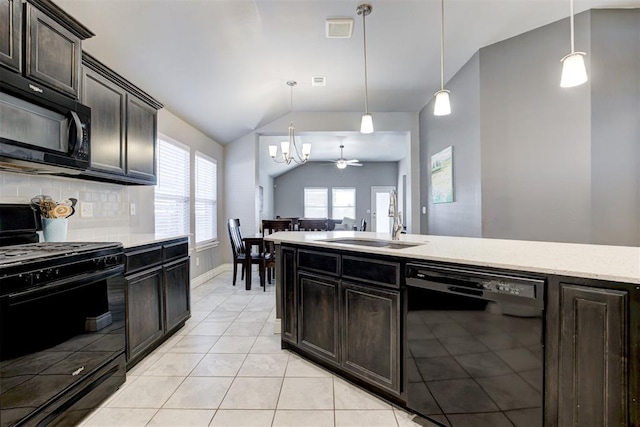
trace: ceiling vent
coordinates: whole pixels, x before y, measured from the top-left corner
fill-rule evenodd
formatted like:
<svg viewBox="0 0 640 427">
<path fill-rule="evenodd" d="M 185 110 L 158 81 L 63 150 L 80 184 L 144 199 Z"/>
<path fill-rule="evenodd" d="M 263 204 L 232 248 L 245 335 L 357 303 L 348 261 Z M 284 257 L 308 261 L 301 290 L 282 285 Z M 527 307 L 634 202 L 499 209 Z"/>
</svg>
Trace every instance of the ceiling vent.
<svg viewBox="0 0 640 427">
<path fill-rule="evenodd" d="M 321 87 L 326 86 L 326 78 L 323 76 L 312 76 L 312 82 L 311 82 L 313 87 Z"/>
<path fill-rule="evenodd" d="M 353 30 L 353 19 L 349 18 L 330 18 L 326 20 L 326 38 L 351 38 Z"/>
</svg>

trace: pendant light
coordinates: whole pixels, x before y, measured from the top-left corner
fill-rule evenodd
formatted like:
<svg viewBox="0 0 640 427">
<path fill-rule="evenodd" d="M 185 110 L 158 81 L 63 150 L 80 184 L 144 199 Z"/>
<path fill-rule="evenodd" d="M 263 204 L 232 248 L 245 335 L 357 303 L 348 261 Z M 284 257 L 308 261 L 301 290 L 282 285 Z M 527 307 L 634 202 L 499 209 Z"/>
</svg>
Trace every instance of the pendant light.
<svg viewBox="0 0 640 427">
<path fill-rule="evenodd" d="M 298 164 L 303 164 L 307 162 L 309 158 L 311 149 L 311 143 L 302 143 L 302 154 L 298 149 L 295 139 L 295 129 L 293 121 L 293 88 L 297 85 L 297 81 L 288 81 L 287 85 L 291 87 L 290 92 L 291 120 L 288 129 L 288 141 L 281 142 L 280 147 L 281 155 L 278 157 L 278 145 L 269 145 L 269 154 L 273 161 L 280 163 L 284 163 L 289 164 L 293 161 Z"/>
<path fill-rule="evenodd" d="M 366 44 L 366 26 L 365 17 L 370 14 L 372 10 L 372 6 L 368 4 L 362 4 L 357 7 L 357 14 L 363 16 L 363 29 L 364 51 L 364 76 L 365 98 L 365 114 L 362 116 L 360 132 L 364 134 L 374 133 L 374 130 L 372 116 L 369 112 L 368 107 L 368 99 L 367 76 L 367 67 Z"/>
<path fill-rule="evenodd" d="M 449 115 L 451 113 L 451 109 L 449 95 L 449 91 L 444 89 L 444 0 L 441 0 L 441 55 L 440 59 L 441 89 L 435 93 L 434 115 L 437 116 Z"/>
<path fill-rule="evenodd" d="M 585 83 L 588 79 L 584 60 L 585 52 L 576 52 L 574 45 L 574 19 L 573 0 L 570 0 L 570 21 L 571 43 L 571 53 L 562 58 L 561 61 L 563 65 L 562 70 L 560 86 L 563 87 L 574 87 Z"/>
</svg>

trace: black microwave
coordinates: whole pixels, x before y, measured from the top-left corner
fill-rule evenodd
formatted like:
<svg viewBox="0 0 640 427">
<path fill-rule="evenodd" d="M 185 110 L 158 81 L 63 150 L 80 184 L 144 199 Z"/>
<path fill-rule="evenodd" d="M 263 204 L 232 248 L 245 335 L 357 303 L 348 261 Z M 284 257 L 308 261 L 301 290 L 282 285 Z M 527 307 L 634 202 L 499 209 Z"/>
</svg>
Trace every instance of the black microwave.
<svg viewBox="0 0 640 427">
<path fill-rule="evenodd" d="M 49 173 L 78 174 L 88 168 L 90 159 L 90 133 L 91 109 L 71 98 L 16 74 L 0 68 L 0 170 L 31 173 Z"/>
</svg>

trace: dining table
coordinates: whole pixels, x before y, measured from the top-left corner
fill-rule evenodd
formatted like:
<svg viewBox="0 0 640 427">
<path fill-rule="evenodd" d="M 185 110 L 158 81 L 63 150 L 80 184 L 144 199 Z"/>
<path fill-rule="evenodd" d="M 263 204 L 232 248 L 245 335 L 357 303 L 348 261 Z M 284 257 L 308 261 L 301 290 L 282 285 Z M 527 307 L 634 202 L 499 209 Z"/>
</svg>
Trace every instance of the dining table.
<svg viewBox="0 0 640 427">
<path fill-rule="evenodd" d="M 245 272 L 245 290 L 251 290 L 252 275 L 251 274 L 252 258 L 250 255 L 252 252 L 252 247 L 257 246 L 260 253 L 264 253 L 263 249 L 264 243 L 264 236 L 261 234 L 257 234 L 253 236 L 242 237 L 245 247 L 245 266 L 244 264 Z M 263 279 L 264 275 L 264 266 L 259 264 L 261 279 Z"/>
</svg>

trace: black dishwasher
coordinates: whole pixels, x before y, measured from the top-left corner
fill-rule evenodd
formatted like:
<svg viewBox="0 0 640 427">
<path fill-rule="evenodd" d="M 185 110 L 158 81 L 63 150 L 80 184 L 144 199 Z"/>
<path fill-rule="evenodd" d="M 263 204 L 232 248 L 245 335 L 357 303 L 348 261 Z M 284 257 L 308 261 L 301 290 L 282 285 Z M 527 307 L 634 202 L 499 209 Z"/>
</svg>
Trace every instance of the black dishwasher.
<svg viewBox="0 0 640 427">
<path fill-rule="evenodd" d="M 407 406 L 418 413 L 451 426 L 543 426 L 544 354 L 544 280 L 537 278 L 484 272 L 462 267 L 409 263 L 407 267 L 406 281 L 408 289 L 406 326 L 408 343 L 405 359 L 405 375 L 407 379 Z"/>
</svg>

